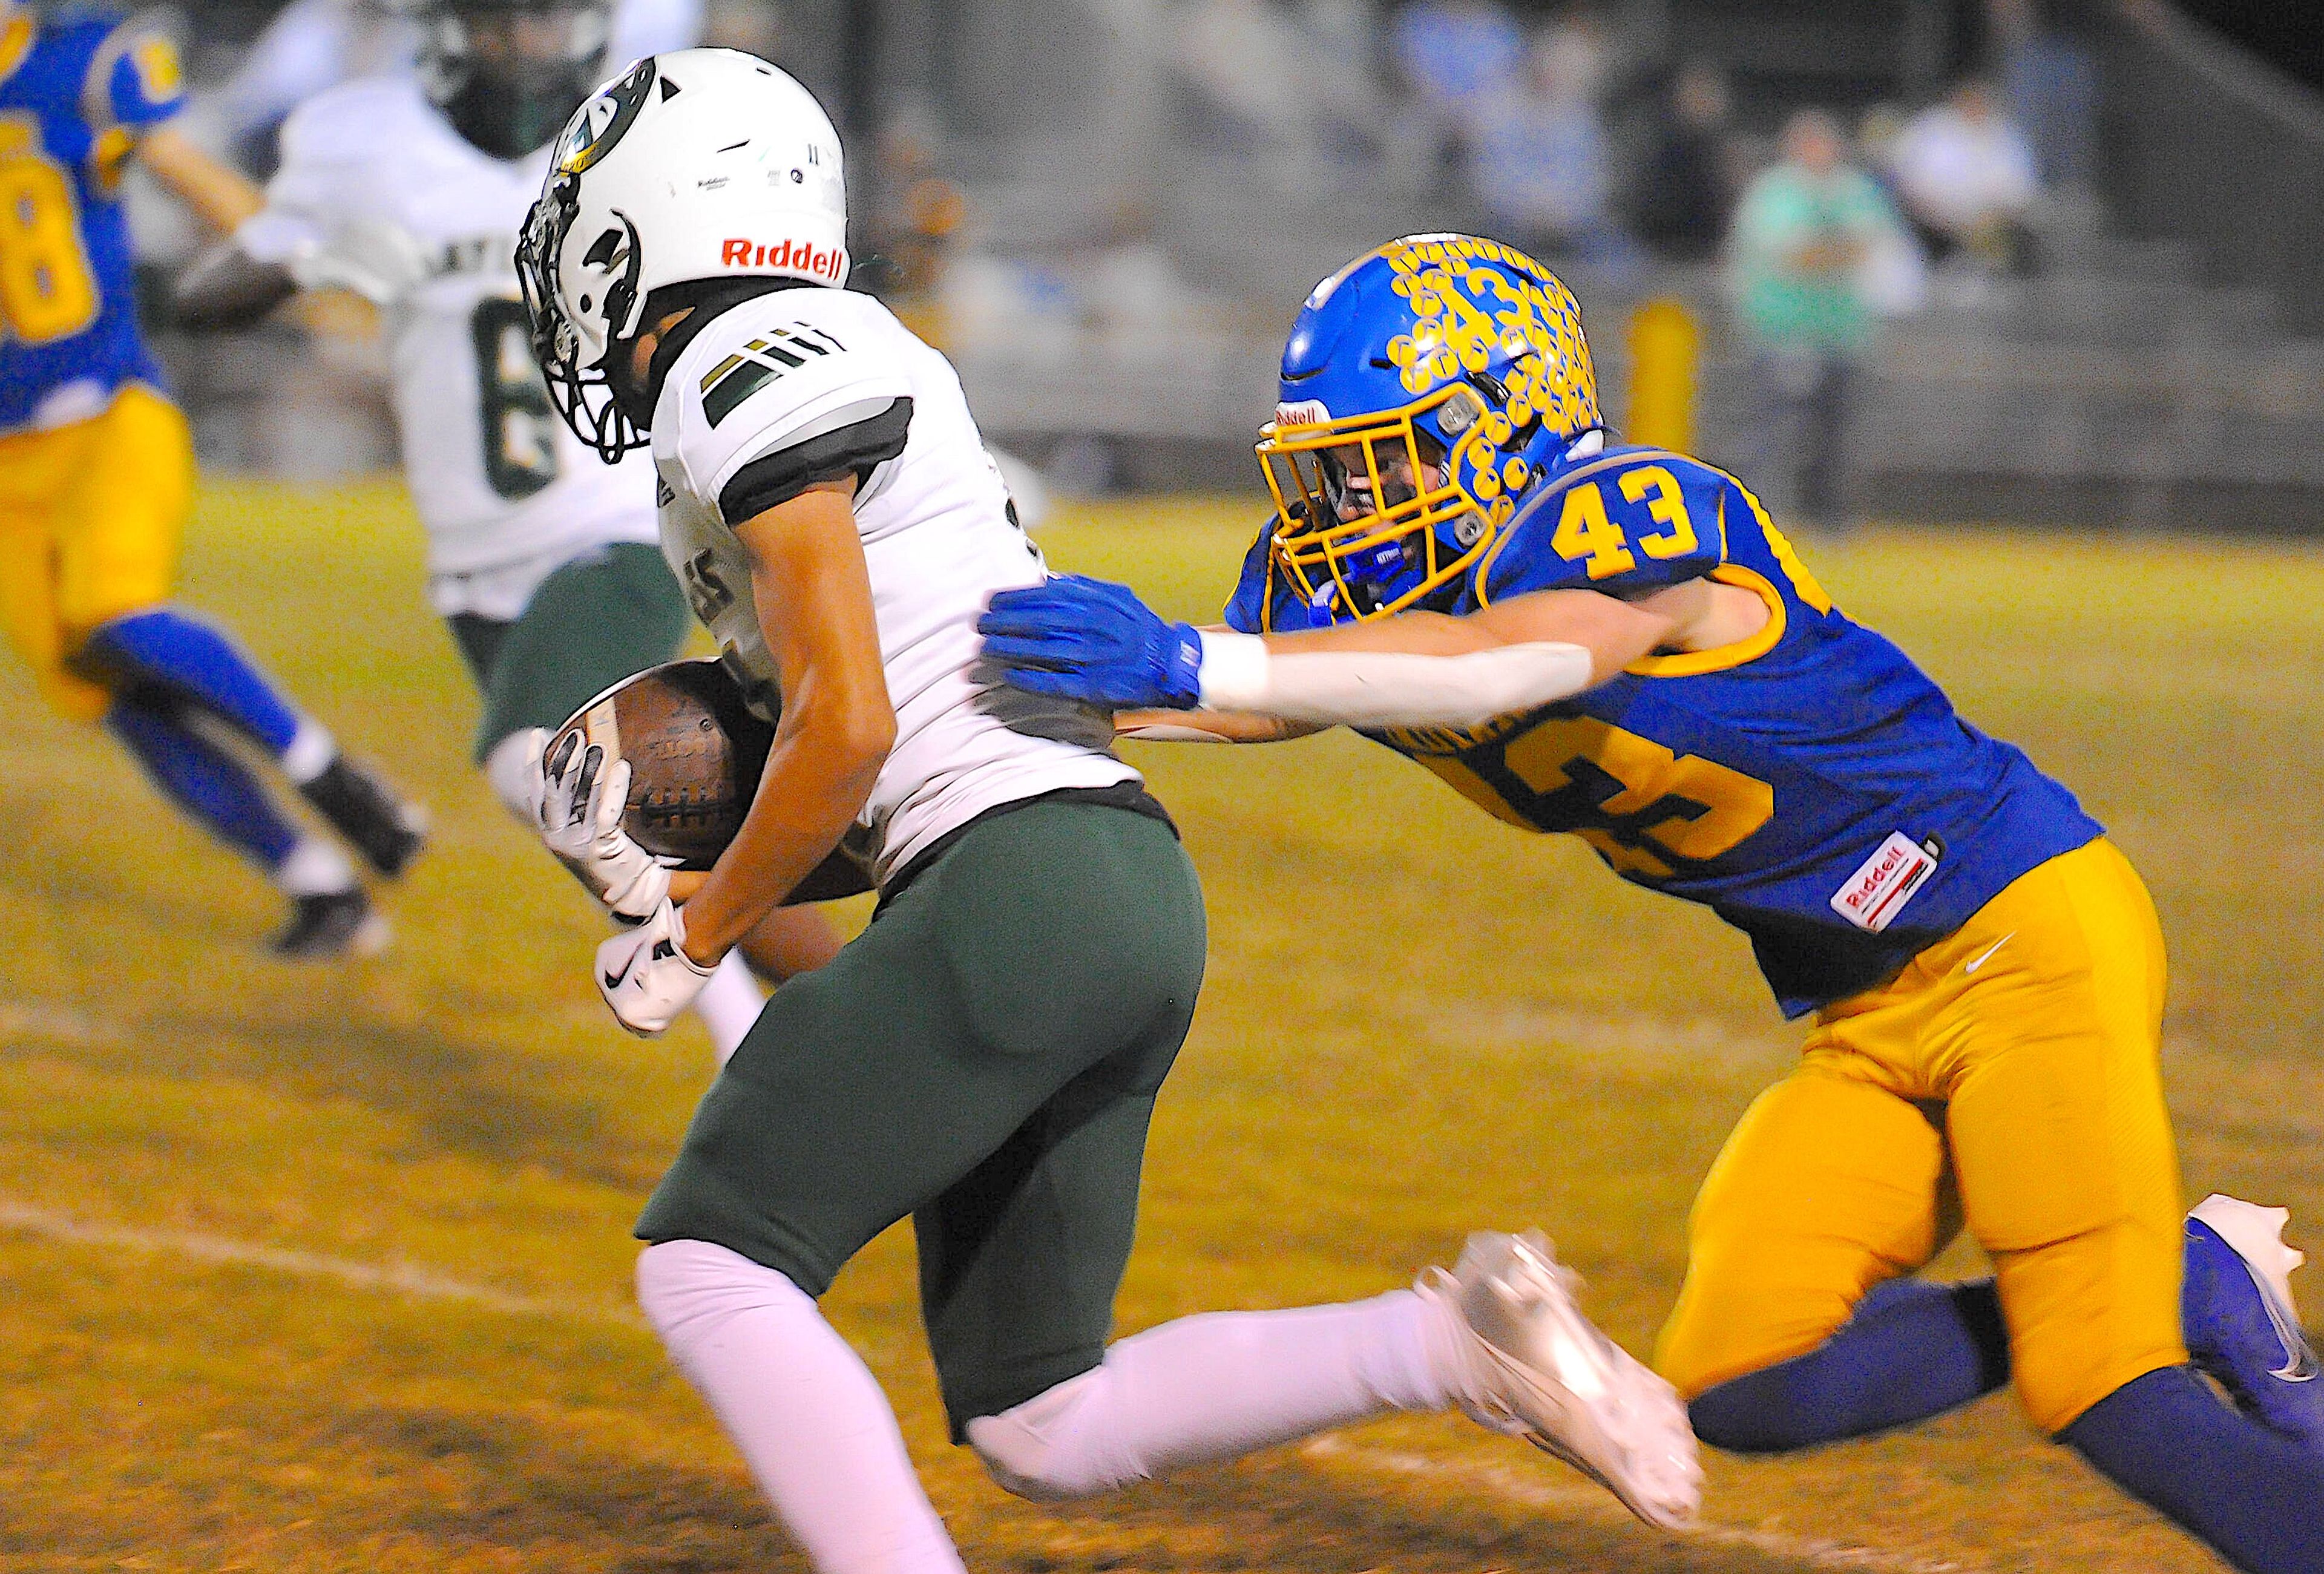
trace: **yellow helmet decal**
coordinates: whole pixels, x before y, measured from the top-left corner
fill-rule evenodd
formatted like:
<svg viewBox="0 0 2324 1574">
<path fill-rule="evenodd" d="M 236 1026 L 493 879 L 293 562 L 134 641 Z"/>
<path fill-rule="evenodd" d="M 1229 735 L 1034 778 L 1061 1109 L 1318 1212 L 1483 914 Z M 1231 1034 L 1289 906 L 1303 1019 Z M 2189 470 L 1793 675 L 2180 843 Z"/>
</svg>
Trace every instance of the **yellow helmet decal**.
<svg viewBox="0 0 2324 1574">
<path fill-rule="evenodd" d="M 1412 333 L 1391 340 L 1388 352 L 1406 390 L 1417 396 L 1455 377 L 1485 370 L 1496 351 L 1513 359 L 1507 410 L 1513 423 L 1521 427 L 1537 411 L 1554 430 L 1575 434 L 1600 423 L 1594 371 L 1582 330 L 1579 305 L 1565 286 L 1517 250 L 1481 237 L 1461 236 L 1403 241 L 1384 248 L 1383 256 L 1398 275 L 1392 287 L 1411 304 L 1416 321 Z"/>
</svg>

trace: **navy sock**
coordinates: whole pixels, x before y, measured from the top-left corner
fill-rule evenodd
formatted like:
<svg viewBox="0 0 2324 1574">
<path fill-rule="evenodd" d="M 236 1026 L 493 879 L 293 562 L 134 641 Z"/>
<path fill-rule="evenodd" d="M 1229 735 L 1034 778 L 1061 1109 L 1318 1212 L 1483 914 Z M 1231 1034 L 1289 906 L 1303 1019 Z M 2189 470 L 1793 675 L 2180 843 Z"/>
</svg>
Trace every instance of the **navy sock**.
<svg viewBox="0 0 2324 1574">
<path fill-rule="evenodd" d="M 2006 1337 L 1992 1280 L 1948 1284 L 1903 1278 L 1877 1285 L 1860 1301 L 1851 1319 L 1812 1352 L 1716 1385 L 1697 1397 L 1689 1407 L 1694 1430 L 1703 1441 L 1738 1453 L 1780 1452 L 1890 1430 L 1956 1408 L 2007 1383 L 2010 1368 Z"/>
<path fill-rule="evenodd" d="M 2169 1367 L 2148 1373 L 2105 1397 L 2063 1431 L 2059 1437 L 2120 1487 L 2172 1521 L 2246 1574 L 2316 1574 L 2324 1569 L 2324 1464 L 2292 1441 L 2227 1408 L 2190 1367 Z"/>
<path fill-rule="evenodd" d="M 116 696 L 104 721 L 162 792 L 195 820 L 271 873 L 281 868 L 299 842 L 298 828 L 278 809 L 254 775 L 228 751 L 198 732 L 168 705 L 134 693 Z"/>
<path fill-rule="evenodd" d="M 300 718 L 251 659 L 217 629 L 176 608 L 163 606 L 120 618 L 102 625 L 89 636 L 74 664 L 109 683 L 158 687 L 218 717 L 280 759 L 290 748 L 300 729 Z"/>
</svg>

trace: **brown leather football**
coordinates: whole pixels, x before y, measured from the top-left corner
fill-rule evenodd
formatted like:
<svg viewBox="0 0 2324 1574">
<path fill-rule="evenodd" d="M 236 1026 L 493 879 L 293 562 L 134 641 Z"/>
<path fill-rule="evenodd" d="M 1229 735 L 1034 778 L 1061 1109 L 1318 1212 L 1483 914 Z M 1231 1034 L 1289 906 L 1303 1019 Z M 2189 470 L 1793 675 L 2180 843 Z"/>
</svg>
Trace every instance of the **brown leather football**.
<svg viewBox="0 0 2324 1574">
<path fill-rule="evenodd" d="M 708 659 L 671 662 L 635 675 L 597 696 L 569 719 L 549 747 L 551 759 L 566 734 L 578 730 L 586 742 L 604 748 L 607 770 L 617 759 L 629 761 L 632 772 L 623 819 L 624 830 L 646 851 L 687 870 L 709 870 L 740 828 L 756 790 L 773 737 L 773 727 L 748 709 L 738 684 L 721 661 Z"/>
<path fill-rule="evenodd" d="M 604 748 L 606 770 L 618 759 L 628 759 L 632 772 L 623 818 L 623 829 L 647 851 L 692 871 L 710 870 L 735 835 L 756 795 L 774 735 L 774 727 L 750 709 L 731 670 L 715 658 L 666 663 L 629 677 L 586 704 L 561 726 L 547 749 L 552 759 L 567 733 L 581 732 L 583 744 Z M 835 899 L 873 889 L 865 866 L 843 844 L 789 894 L 787 904 Z"/>
</svg>

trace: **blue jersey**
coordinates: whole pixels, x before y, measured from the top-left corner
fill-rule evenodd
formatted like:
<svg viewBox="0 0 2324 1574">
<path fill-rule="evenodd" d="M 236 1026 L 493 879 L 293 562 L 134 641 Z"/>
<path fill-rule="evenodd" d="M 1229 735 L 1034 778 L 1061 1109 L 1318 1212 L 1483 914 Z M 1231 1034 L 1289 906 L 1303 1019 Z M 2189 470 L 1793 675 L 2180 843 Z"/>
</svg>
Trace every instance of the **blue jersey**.
<svg viewBox="0 0 2324 1574">
<path fill-rule="evenodd" d="M 1584 588 L 1626 598 L 1702 576 L 1757 594 L 1771 615 L 1758 634 L 1719 650 L 1648 656 L 1621 676 L 1563 702 L 1468 730 L 1403 729 L 1371 735 L 1431 769 L 1481 806 L 1521 827 L 1580 835 L 1626 879 L 1707 906 L 1746 934 L 1786 1016 L 1796 1016 L 1880 982 L 1962 923 L 2019 875 L 2103 833 L 2066 789 L 2039 771 L 2018 749 L 1978 732 L 1895 645 L 1840 613 L 1750 493 L 1723 472 L 1667 451 L 1625 447 L 1579 462 L 1519 511 L 1447 610 L 1459 614 L 1532 591 Z M 1264 536 L 1247 562 L 1226 621 L 1241 631 L 1305 628 L 1310 621 L 1286 582 L 1270 579 Z"/>
<path fill-rule="evenodd" d="M 160 379 L 136 321 L 132 246 L 118 191 L 120 175 L 140 133 L 181 109 L 185 96 L 175 51 L 165 37 L 115 14 L 85 11 L 46 23 L 21 12 L 0 32 L 0 434 L 58 426 L 101 413 L 122 383 Z"/>
</svg>

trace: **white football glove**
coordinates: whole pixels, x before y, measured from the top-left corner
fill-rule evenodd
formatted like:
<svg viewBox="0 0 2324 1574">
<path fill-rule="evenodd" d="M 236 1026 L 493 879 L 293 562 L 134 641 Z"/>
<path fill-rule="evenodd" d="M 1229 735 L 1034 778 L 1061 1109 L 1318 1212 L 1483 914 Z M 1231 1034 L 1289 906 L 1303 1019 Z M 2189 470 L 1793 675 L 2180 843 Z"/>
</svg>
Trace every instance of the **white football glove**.
<svg viewBox="0 0 2324 1574">
<path fill-rule="evenodd" d="M 622 922 L 642 923 L 668 900 L 669 868 L 628 836 L 621 823 L 632 770 L 627 761 L 617 759 L 608 770 L 603 746 L 586 744 L 578 732 L 568 733 L 553 755 L 542 759 L 536 823 L 544 842 Z M 534 748 L 544 747 L 549 735 L 542 731 Z"/>
<path fill-rule="evenodd" d="M 683 912 L 664 899 L 639 926 L 608 939 L 597 949 L 595 978 L 608 1005 L 625 1030 L 641 1036 L 659 1036 L 692 1004 L 716 970 L 697 965 L 685 953 Z"/>
</svg>

